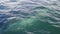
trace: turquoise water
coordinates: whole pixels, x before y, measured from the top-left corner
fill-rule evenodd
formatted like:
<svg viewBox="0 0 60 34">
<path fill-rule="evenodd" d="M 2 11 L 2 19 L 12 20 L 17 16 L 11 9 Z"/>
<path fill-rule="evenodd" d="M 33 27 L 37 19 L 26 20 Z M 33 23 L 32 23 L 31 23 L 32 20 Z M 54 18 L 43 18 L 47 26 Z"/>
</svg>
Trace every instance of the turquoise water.
<svg viewBox="0 0 60 34">
<path fill-rule="evenodd" d="M 59 6 L 60 2 L 59 0 L 1 0 L 0 3 L 0 34 L 60 34 L 60 4 Z"/>
</svg>

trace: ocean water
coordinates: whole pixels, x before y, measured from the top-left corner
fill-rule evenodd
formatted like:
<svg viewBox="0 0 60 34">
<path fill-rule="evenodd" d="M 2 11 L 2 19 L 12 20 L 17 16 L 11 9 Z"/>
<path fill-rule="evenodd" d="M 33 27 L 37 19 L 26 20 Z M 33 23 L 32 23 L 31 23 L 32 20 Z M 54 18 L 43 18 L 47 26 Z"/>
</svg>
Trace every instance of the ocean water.
<svg viewBox="0 0 60 34">
<path fill-rule="evenodd" d="M 60 0 L 0 0 L 0 34 L 60 34 Z"/>
</svg>

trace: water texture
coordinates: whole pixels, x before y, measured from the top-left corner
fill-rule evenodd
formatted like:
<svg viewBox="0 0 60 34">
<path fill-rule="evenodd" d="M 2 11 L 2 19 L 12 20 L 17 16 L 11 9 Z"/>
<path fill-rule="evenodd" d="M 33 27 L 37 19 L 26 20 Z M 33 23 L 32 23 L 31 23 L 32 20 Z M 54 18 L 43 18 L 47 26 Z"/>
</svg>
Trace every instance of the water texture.
<svg viewBox="0 0 60 34">
<path fill-rule="evenodd" d="M 60 34 L 60 0 L 0 0 L 0 34 Z"/>
</svg>

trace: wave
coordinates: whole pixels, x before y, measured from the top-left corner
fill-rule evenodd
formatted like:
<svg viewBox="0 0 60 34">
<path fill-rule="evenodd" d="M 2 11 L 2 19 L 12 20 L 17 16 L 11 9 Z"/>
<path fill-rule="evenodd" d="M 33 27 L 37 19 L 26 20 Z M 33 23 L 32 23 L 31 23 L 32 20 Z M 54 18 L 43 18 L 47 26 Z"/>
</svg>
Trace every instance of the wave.
<svg viewBox="0 0 60 34">
<path fill-rule="evenodd" d="M 31 34 L 37 33 L 39 31 L 41 33 L 41 31 L 43 31 L 42 34 L 46 33 L 46 34 L 50 34 L 51 29 L 52 30 L 52 33 L 51 34 L 54 32 L 56 32 L 56 33 L 59 32 L 59 31 L 56 32 L 56 30 L 58 30 L 58 28 L 60 28 L 60 12 L 59 11 L 60 11 L 60 5 L 59 4 L 60 4 L 60 1 L 59 0 L 2 0 L 0 1 L 0 29 L 2 29 L 2 30 L 0 30 L 1 31 L 6 33 L 6 32 L 11 32 L 12 31 L 12 32 L 15 31 L 16 32 L 16 31 L 19 31 L 21 30 L 28 33 L 27 34 L 31 33 Z M 32 31 L 32 32 L 27 32 L 27 31 Z M 39 28 L 39 27 L 41 27 Z M 42 29 L 44 29 L 42 30 Z M 20 33 L 22 33 L 20 32 Z M 43 32 L 45 32 L 43 33 Z M 51 27 L 51 28 L 50 28 Z M 31 29 L 30 28 L 31 28 Z M 30 30 L 29 30 L 30 29 Z M 53 30 L 52 30 L 53 29 Z M 40 30 L 40 31 L 39 30 Z M 24 34 L 24 33 L 23 34 Z"/>
</svg>

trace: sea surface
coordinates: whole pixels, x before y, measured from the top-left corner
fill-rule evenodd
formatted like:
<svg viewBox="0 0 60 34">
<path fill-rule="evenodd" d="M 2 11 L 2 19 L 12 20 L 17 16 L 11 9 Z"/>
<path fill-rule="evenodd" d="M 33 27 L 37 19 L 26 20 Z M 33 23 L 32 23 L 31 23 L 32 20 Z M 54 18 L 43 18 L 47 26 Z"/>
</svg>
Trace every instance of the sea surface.
<svg viewBox="0 0 60 34">
<path fill-rule="evenodd" d="M 0 0 L 0 34 L 60 34 L 60 0 Z"/>
</svg>

